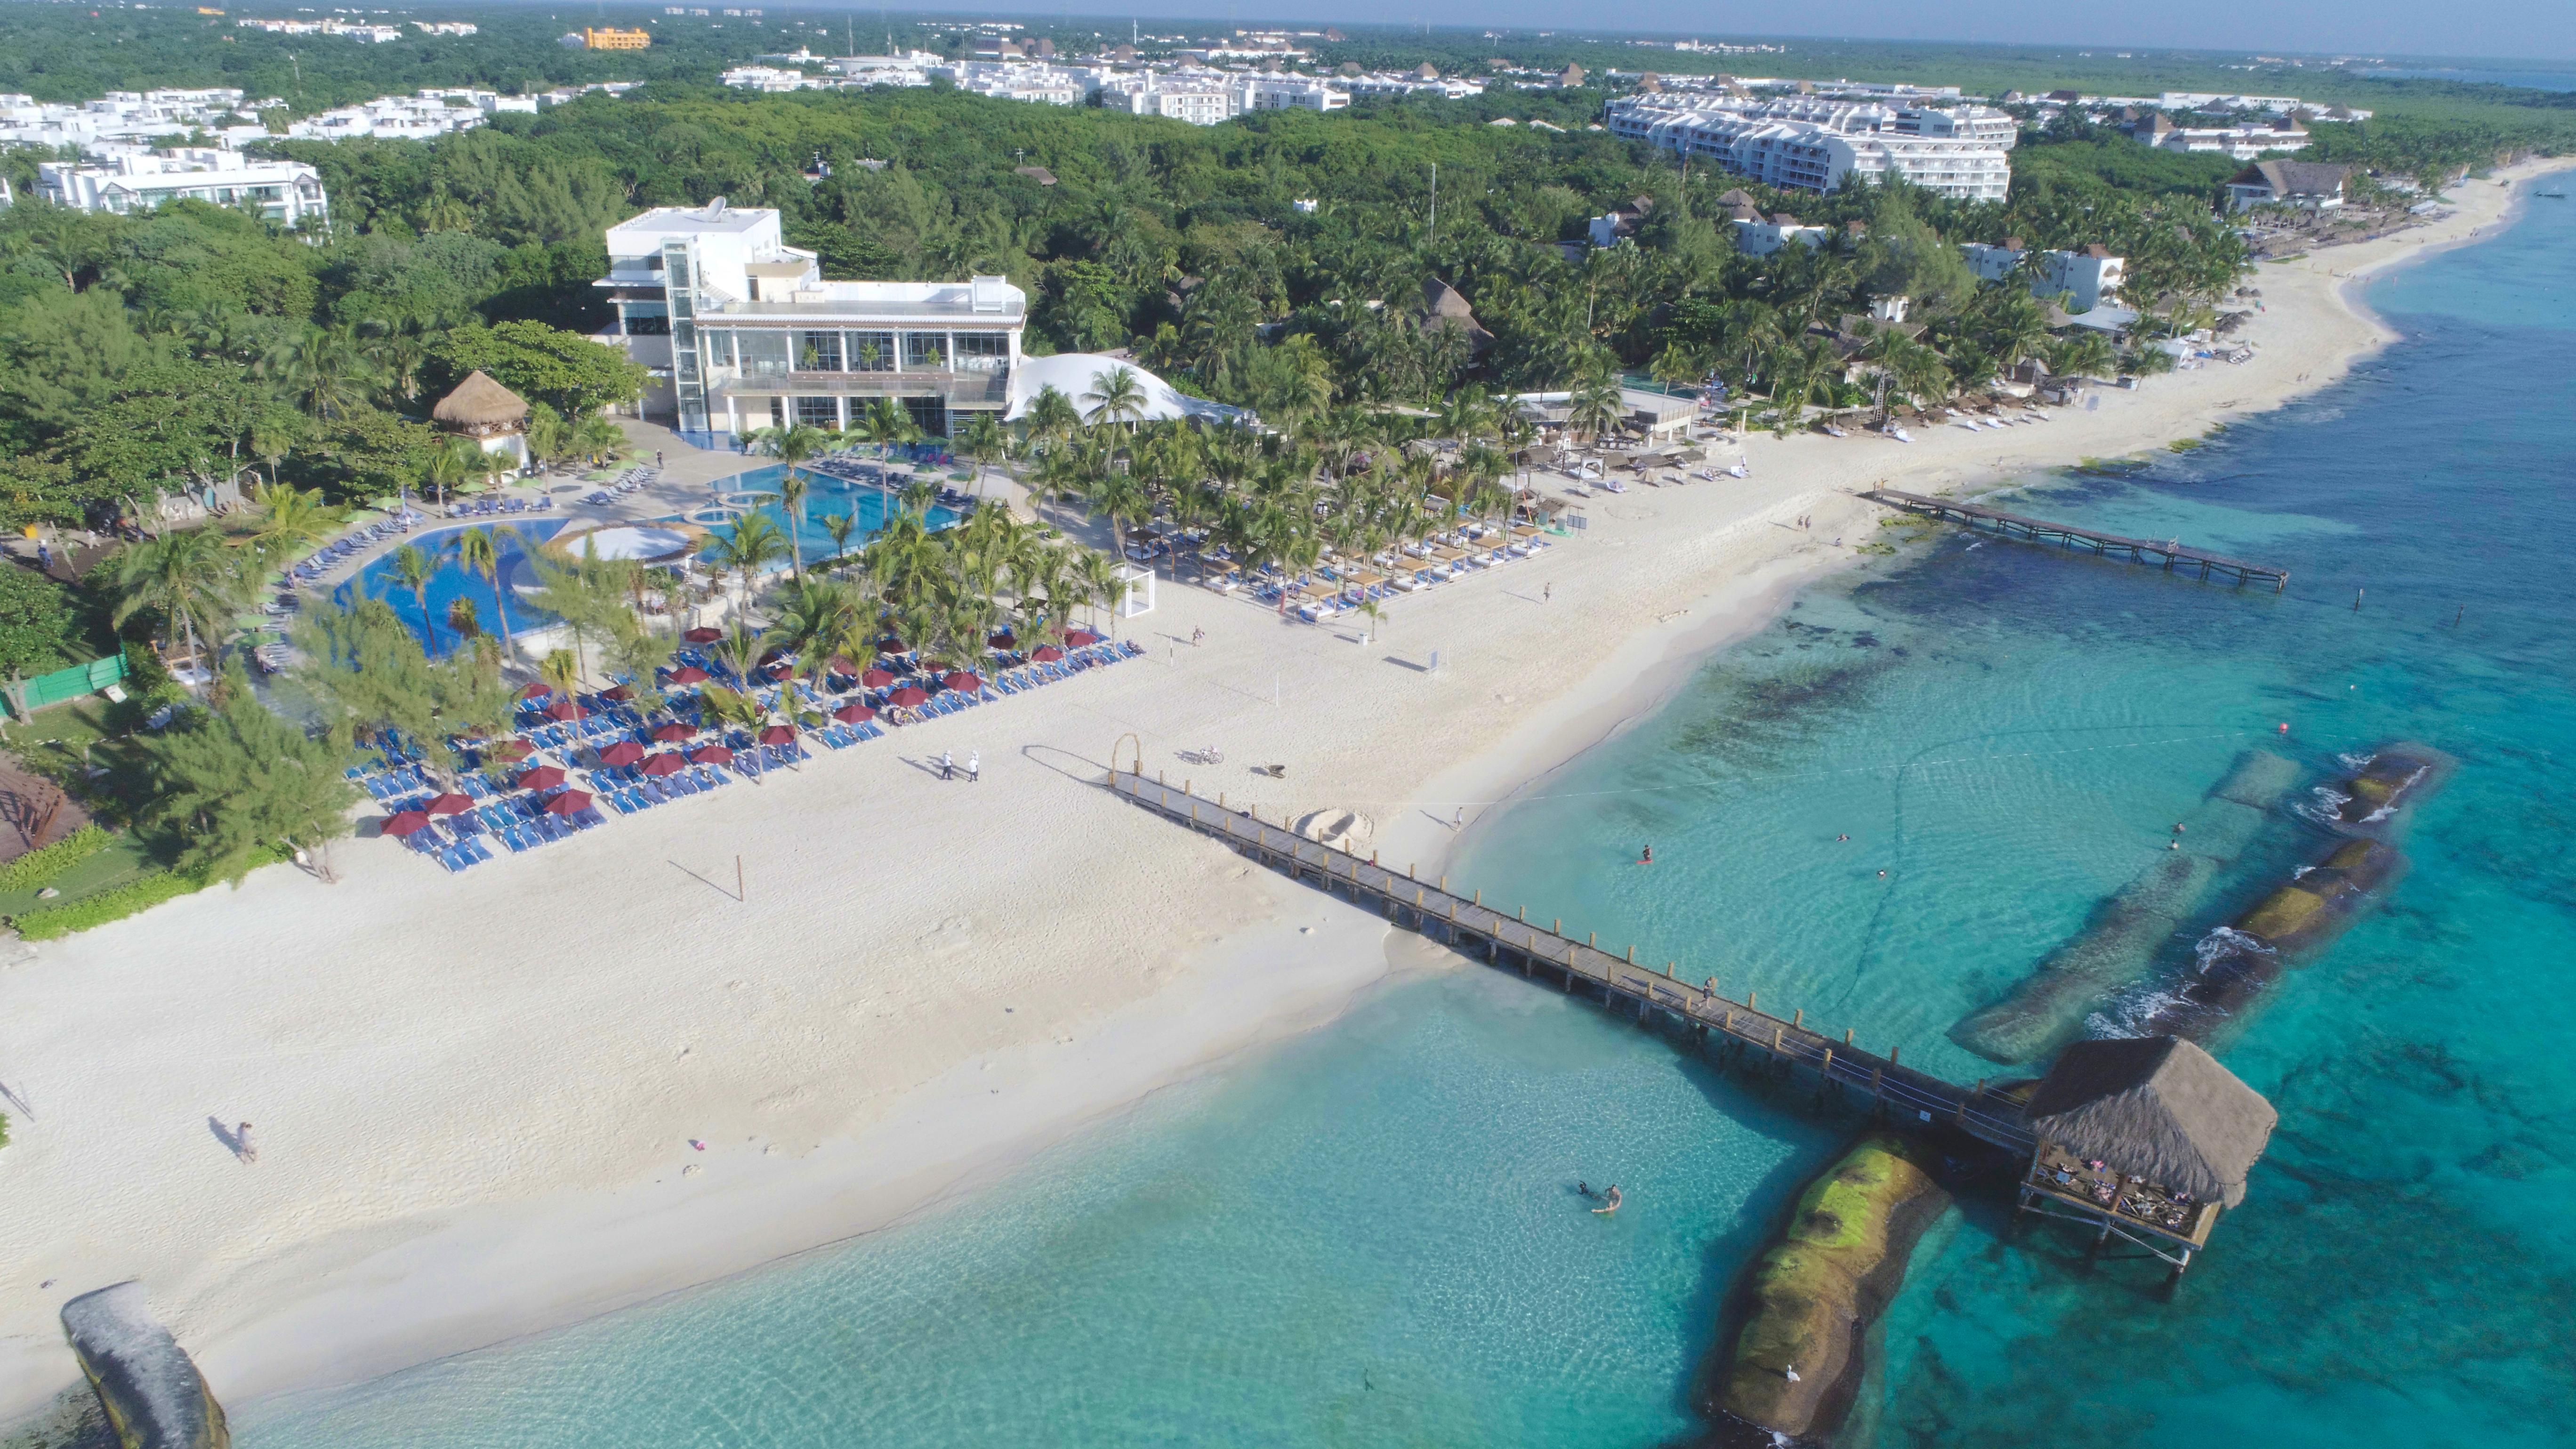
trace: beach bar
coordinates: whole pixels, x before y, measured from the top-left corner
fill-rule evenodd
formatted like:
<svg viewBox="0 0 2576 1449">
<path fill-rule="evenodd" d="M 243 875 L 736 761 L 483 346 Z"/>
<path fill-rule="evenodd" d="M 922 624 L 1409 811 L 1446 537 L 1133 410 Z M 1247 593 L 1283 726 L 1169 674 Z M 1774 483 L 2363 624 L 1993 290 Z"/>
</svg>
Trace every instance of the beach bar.
<svg viewBox="0 0 2576 1449">
<path fill-rule="evenodd" d="M 2114 1236 L 2147 1250 L 2181 1274 L 2206 1243 L 2220 1214 L 2243 1201 L 2248 1172 L 2264 1151 L 2278 1115 L 2270 1103 L 2195 1044 L 2178 1036 L 2081 1041 L 2069 1045 L 2029 1098 L 2023 1120 L 2035 1142 L 2015 1210 L 2096 1226 L 2096 1247 Z"/>
</svg>

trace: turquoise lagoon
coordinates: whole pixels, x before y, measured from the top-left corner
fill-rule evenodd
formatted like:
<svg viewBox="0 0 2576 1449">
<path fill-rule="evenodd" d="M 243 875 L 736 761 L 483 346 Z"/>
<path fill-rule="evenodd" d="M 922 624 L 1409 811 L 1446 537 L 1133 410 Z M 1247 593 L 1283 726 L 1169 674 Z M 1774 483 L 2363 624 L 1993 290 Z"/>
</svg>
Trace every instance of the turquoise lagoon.
<svg viewBox="0 0 2576 1449">
<path fill-rule="evenodd" d="M 2185 1444 L 2532 1446 L 2565 1442 L 2576 1417 L 2576 1054 L 2576 585 L 2576 210 L 2543 202 L 2507 233 L 2380 282 L 2370 296 L 2406 339 L 2322 396 L 2151 464 L 2033 479 L 2027 509 L 2289 565 L 2289 593 L 2231 590 L 2034 547 L 1945 536 L 1802 598 L 1778 625 L 1715 656 L 1653 715 L 1528 790 L 1480 830 L 1455 876 L 1549 916 L 1963 1077 L 2001 1073 L 1946 1041 L 1950 1022 L 2005 988 L 2163 845 L 2166 828 L 2248 747 L 2283 749 L 2320 781 L 2378 741 L 2420 738 L 2464 762 L 2407 839 L 2415 867 L 2382 908 L 2240 1022 L 2221 1051 L 2283 1114 L 2249 1199 L 2171 1298 L 2138 1263 L 2083 1267 L 2080 1243 L 2038 1230 L 2007 1244 L 1995 1202 L 1973 1197 L 1928 1241 L 1885 1324 L 1886 1361 L 1853 1439 L 1890 1445 Z M 356 1387 L 241 1406 L 235 1424 L 246 1449 L 415 1445 L 1665 1445 L 1697 1436 L 1686 1393 L 1727 1287 L 1797 1184 L 1845 1141 L 1851 1123 L 1515 977 L 1480 970 L 1391 983 L 1334 1026 L 1158 1098 L 950 1213 L 652 1305 Z M 2300 844 L 2287 818 L 2214 914 L 2241 901 Z M 1613 1222 L 1583 1213 L 1573 1182 L 1620 1180 L 1631 1205 Z"/>
</svg>

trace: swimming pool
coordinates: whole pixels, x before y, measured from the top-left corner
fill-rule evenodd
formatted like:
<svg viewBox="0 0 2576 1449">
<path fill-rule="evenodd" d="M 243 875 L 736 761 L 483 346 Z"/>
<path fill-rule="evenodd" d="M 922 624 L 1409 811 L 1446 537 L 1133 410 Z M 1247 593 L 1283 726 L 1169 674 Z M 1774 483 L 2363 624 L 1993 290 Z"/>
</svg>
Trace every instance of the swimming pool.
<svg viewBox="0 0 2576 1449">
<path fill-rule="evenodd" d="M 802 524 L 791 530 L 789 517 L 778 501 L 778 489 L 787 472 L 785 465 L 774 464 L 711 481 L 707 500 L 678 517 L 708 527 L 714 535 L 727 536 L 740 516 L 755 509 L 765 514 L 784 531 L 793 531 L 801 560 L 810 563 L 830 557 L 837 551 L 825 524 L 828 519 L 847 515 L 855 519 L 849 542 L 853 549 L 882 529 L 890 515 L 902 506 L 885 488 L 826 475 L 807 468 L 799 470 L 806 482 Z M 926 515 L 930 527 L 936 531 L 957 522 L 957 512 L 935 505 Z"/>
<path fill-rule="evenodd" d="M 420 636 L 432 657 L 454 650 L 461 636 L 448 626 L 448 613 L 459 598 L 472 603 L 482 632 L 500 634 L 500 601 L 494 582 L 464 568 L 455 553 L 459 538 L 477 528 L 490 528 L 496 535 L 501 586 L 511 590 L 507 600 L 508 624 L 513 633 L 557 622 L 554 616 L 526 602 L 521 592 L 542 586 L 528 557 L 529 545 L 545 542 L 566 527 L 567 519 L 521 517 L 504 521 L 422 530 L 405 540 L 430 555 L 439 567 L 424 586 L 425 601 L 402 582 L 394 570 L 392 549 L 371 560 L 333 592 L 334 601 L 345 608 L 362 596 L 384 601 Z"/>
</svg>

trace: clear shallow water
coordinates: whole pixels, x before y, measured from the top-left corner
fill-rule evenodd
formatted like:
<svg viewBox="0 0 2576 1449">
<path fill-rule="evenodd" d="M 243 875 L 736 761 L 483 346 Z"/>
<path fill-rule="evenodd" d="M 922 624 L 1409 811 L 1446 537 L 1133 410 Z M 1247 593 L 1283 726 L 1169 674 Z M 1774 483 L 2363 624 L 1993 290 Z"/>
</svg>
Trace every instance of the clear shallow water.
<svg viewBox="0 0 2576 1449">
<path fill-rule="evenodd" d="M 2085 1274 L 2077 1245 L 2038 1231 L 2006 1247 L 1993 1205 L 1977 1201 L 1925 1250 L 1887 1321 L 1888 1371 L 1871 1404 L 1888 1445 L 2028 1444 L 2071 1422 L 2106 1443 L 2544 1445 L 2576 1421 L 2576 1257 L 2562 1229 L 2576 1205 L 2576 1013 L 2563 979 L 2576 954 L 2576 594 L 2565 562 L 2576 555 L 2576 212 L 2541 202 L 2515 231 L 2380 283 L 2372 297 L 2408 338 L 2330 394 L 2128 475 L 2059 478 L 2019 506 L 2137 534 L 2171 534 L 2293 568 L 2287 596 L 2225 589 L 2020 545 L 1949 538 L 1868 578 L 1807 594 L 1787 622 L 1713 660 L 1665 709 L 1543 784 L 1485 828 L 1456 878 L 1623 945 L 1964 1077 L 1998 1071 L 1946 1042 L 1949 1023 L 2009 985 L 2163 845 L 2165 829 L 2250 745 L 2276 744 L 2321 778 L 2344 752 L 2416 737 L 2464 761 L 2410 833 L 2413 874 L 2328 955 L 2292 973 L 2224 1053 L 2283 1113 L 2249 1197 L 2170 1303 L 2122 1264 Z M 243 1408 L 235 1422 L 248 1449 L 429 1444 L 1666 1444 L 1696 1428 L 1683 1397 L 1725 1286 L 1795 1183 L 1839 1147 L 1843 1127 L 1697 1065 L 1659 1039 L 1501 975 L 1473 972 L 1379 992 L 1345 1024 L 1151 1105 L 957 1213 L 633 1313 L 340 1393 Z M 1564 1195 L 1574 1175 L 1622 1180 L 1633 1205 L 1605 1226 Z M 2231 881 L 2223 915 L 2296 840 L 2284 834 Z"/>
</svg>

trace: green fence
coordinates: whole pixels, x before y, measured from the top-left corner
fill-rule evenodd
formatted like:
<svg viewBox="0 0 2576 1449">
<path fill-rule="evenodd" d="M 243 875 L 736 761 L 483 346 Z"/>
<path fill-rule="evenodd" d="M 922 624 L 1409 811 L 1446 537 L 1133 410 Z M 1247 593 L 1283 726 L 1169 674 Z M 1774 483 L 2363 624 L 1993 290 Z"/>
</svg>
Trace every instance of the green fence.
<svg viewBox="0 0 2576 1449">
<path fill-rule="evenodd" d="M 125 679 L 129 673 L 122 652 L 15 683 L 8 688 L 8 698 L 13 714 L 23 720 L 34 710 L 65 700 L 89 695 Z"/>
</svg>

